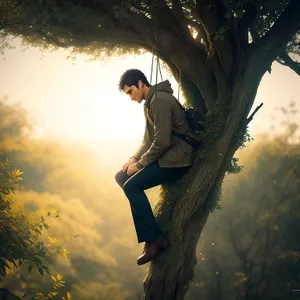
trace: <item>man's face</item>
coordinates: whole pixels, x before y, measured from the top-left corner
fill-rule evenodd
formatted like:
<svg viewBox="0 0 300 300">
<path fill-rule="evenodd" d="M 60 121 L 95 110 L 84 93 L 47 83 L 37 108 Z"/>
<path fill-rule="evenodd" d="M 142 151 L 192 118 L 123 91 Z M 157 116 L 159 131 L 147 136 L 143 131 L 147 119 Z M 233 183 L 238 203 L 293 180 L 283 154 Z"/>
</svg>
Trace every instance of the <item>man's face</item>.
<svg viewBox="0 0 300 300">
<path fill-rule="evenodd" d="M 131 99 L 132 100 L 138 102 L 136 103 L 141 103 L 144 97 L 143 96 L 142 84 L 138 83 L 139 88 L 133 85 L 130 87 L 126 85 L 124 86 L 123 90 Z"/>
</svg>

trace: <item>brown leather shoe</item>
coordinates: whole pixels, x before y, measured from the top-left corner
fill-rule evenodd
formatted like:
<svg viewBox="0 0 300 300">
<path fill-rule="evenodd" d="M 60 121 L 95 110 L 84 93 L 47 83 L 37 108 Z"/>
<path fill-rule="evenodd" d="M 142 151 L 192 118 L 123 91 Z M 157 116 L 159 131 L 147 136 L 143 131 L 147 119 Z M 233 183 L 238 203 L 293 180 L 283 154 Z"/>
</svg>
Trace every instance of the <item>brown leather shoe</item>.
<svg viewBox="0 0 300 300">
<path fill-rule="evenodd" d="M 137 259 L 137 263 L 138 265 L 142 265 L 154 259 L 158 254 L 160 250 L 160 249 L 165 248 L 170 244 L 169 240 L 166 237 L 162 236 L 161 237 L 157 239 L 154 243 L 146 243 L 145 246 L 143 254 Z"/>
</svg>

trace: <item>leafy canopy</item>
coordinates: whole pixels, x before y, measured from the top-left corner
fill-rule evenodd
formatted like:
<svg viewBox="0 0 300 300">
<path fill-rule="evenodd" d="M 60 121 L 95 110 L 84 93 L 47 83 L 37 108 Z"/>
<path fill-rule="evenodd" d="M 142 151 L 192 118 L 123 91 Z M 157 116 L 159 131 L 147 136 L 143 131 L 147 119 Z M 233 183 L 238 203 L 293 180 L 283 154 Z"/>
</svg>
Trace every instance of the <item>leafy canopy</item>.
<svg viewBox="0 0 300 300">
<path fill-rule="evenodd" d="M 156 38 L 161 34 L 168 38 L 167 43 L 172 43 L 170 36 L 177 39 L 184 43 L 190 43 L 202 49 L 209 57 L 227 38 L 232 45 L 244 47 L 251 44 L 259 44 L 278 20 L 288 5 L 296 1 L 282 0 L 183 0 L 124 1 L 86 0 L 67 1 L 53 0 L 49 1 L 21 0 L 0 0 L 0 31 L 3 49 L 9 45 L 7 38 L 10 34 L 23 36 L 25 44 L 32 44 L 43 49 L 55 49 L 59 47 L 72 47 L 75 53 L 82 52 L 89 53 L 98 58 L 108 54 L 119 54 L 131 52 L 140 52 L 141 49 L 160 52 L 162 47 Z M 285 49 L 278 57 L 278 62 L 299 68 L 299 63 L 294 62 L 299 54 L 299 25 L 298 32 L 286 45 Z M 291 54 L 294 60 L 290 60 L 285 54 Z M 157 54 L 163 56 L 162 52 Z"/>
</svg>

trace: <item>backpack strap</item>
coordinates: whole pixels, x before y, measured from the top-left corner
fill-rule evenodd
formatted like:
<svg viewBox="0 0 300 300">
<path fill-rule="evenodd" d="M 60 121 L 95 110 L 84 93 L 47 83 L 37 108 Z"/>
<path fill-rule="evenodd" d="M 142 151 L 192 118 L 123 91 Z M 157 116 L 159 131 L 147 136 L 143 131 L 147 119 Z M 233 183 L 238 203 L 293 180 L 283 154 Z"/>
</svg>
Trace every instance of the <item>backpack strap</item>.
<svg viewBox="0 0 300 300">
<path fill-rule="evenodd" d="M 150 108 L 150 105 L 154 95 L 149 99 L 149 100 L 147 104 L 148 105 L 144 105 L 146 110 L 146 115 L 149 122 L 152 127 L 154 127 L 154 123 L 151 119 L 148 112 Z M 182 105 L 173 95 L 169 93 L 164 91 L 161 91 L 159 92 L 163 92 L 171 96 L 180 107 L 183 111 L 184 112 L 185 112 L 185 108 Z"/>
<path fill-rule="evenodd" d="M 172 131 L 172 135 L 177 137 L 183 140 L 195 148 L 199 148 L 199 144 L 201 140 L 197 136 L 193 134 L 189 131 L 185 134 L 182 134 L 173 130 Z M 145 110 L 147 119 L 149 124 L 154 128 L 155 127 L 154 123 L 150 117 L 148 111 L 148 107 L 145 106 Z M 183 106 L 182 106 L 178 100 L 174 97 L 174 100 L 178 102 L 182 109 L 184 110 Z"/>
<path fill-rule="evenodd" d="M 145 108 L 146 116 L 148 121 L 153 128 L 155 126 L 154 123 L 150 117 L 148 112 L 148 108 L 146 106 Z"/>
</svg>

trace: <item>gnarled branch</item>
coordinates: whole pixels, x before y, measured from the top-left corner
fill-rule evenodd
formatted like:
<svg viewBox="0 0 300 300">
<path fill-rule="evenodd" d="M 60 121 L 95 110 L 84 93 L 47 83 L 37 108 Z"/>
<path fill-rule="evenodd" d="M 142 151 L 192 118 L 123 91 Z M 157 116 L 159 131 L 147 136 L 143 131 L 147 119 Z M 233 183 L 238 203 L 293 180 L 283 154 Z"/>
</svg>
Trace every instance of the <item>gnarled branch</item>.
<svg viewBox="0 0 300 300">
<path fill-rule="evenodd" d="M 188 25 L 187 20 L 184 15 L 183 9 L 181 4 L 180 0 L 172 0 L 172 10 L 173 14 L 179 22 L 183 31 L 186 36 L 189 36 L 190 34 L 190 33 L 187 26 Z"/>
<path fill-rule="evenodd" d="M 250 59 L 249 66 L 251 67 L 256 66 L 252 69 L 257 73 L 260 74 L 265 72 L 274 60 L 283 52 L 286 47 L 288 43 L 293 37 L 296 33 L 300 25 L 300 0 L 291 0 L 284 11 L 269 31 L 259 42 L 257 46 L 253 47 L 254 49 L 250 55 Z"/>
<path fill-rule="evenodd" d="M 297 73 L 299 76 L 300 74 L 300 62 L 293 61 L 289 55 L 284 51 L 283 51 L 276 60 L 276 61 L 285 66 L 287 66 Z"/>
</svg>

